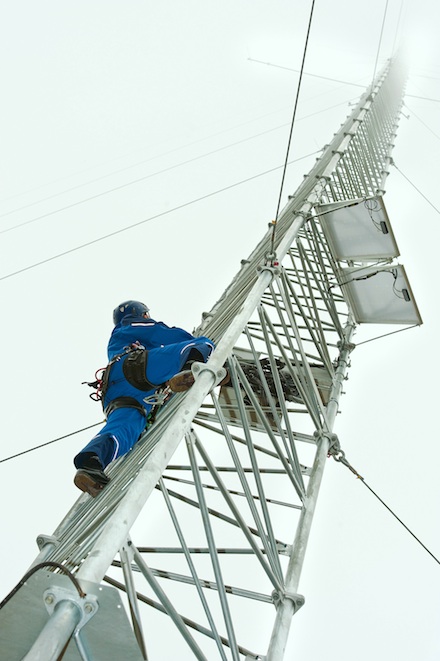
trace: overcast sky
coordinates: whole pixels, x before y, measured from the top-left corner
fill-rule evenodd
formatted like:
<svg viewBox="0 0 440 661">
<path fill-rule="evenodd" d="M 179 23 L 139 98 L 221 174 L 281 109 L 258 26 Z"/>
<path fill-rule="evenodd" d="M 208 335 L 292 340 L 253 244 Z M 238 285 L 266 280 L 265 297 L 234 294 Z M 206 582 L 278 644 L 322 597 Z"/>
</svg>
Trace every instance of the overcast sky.
<svg viewBox="0 0 440 661">
<path fill-rule="evenodd" d="M 304 45 L 311 3 L 303 0 L 164 0 L 160 2 L 99 0 L 67 2 L 18 0 L 3 7 L 0 29 L 2 109 L 1 133 L 0 284 L 2 307 L 2 459 L 100 421 L 103 415 L 80 382 L 93 378 L 94 370 L 105 365 L 112 310 L 122 299 L 133 298 L 147 302 L 154 318 L 192 330 L 223 291 L 275 215 L 281 172 L 263 173 L 283 164 L 298 76 Z M 393 155 L 396 165 L 387 181 L 386 207 L 424 323 L 422 327 L 359 346 L 352 355 L 352 364 L 335 429 L 349 460 L 433 553 L 440 557 L 439 509 L 440 499 L 438 424 L 438 290 L 440 98 L 439 13 L 436 0 L 316 1 L 305 69 L 299 102 L 290 157 L 299 160 L 288 169 L 283 202 L 297 187 L 363 90 L 401 42 L 406 42 L 411 68 L 405 107 Z M 307 603 L 294 619 L 287 659 L 436 661 L 439 657 L 440 567 L 344 467 L 328 461 L 300 588 Z M 5 595 L 17 582 L 37 554 L 35 539 L 39 533 L 51 534 L 78 496 L 73 480 L 73 457 L 93 433 L 83 432 L 0 465 L 3 540 L 0 550 L 0 594 Z M 394 329 L 382 326 L 361 326 L 355 339 L 359 343 Z M 377 65 L 378 48 L 386 4 L 387 12 Z M 184 647 L 180 659 L 192 658 Z"/>
</svg>

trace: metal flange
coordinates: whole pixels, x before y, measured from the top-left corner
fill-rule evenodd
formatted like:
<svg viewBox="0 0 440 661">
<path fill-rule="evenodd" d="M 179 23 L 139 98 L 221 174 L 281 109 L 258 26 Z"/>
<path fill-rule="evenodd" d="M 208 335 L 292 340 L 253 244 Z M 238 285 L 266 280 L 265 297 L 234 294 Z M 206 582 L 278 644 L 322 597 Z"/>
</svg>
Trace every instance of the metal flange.
<svg viewBox="0 0 440 661">
<path fill-rule="evenodd" d="M 59 602 L 68 601 L 72 603 L 77 607 L 81 614 L 81 618 L 75 629 L 75 633 L 81 629 L 96 613 L 99 607 L 98 598 L 92 594 L 88 594 L 83 598 L 77 593 L 60 586 L 53 585 L 43 592 L 43 597 L 44 603 L 50 616 Z"/>
<path fill-rule="evenodd" d="M 295 613 L 304 605 L 305 601 L 305 597 L 299 593 L 295 593 L 287 591 L 275 591 L 272 592 L 272 597 L 274 604 L 276 608 L 285 600 L 290 600 L 293 604 Z"/>
</svg>

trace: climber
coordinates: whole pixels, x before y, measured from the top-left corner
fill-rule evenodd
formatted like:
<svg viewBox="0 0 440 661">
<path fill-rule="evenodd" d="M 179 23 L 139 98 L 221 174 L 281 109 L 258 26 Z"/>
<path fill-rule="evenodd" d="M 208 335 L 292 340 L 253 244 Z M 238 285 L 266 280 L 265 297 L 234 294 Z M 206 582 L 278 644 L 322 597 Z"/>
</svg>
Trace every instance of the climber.
<svg viewBox="0 0 440 661">
<path fill-rule="evenodd" d="M 186 390 L 195 382 L 190 367 L 193 362 L 206 362 L 214 347 L 213 342 L 205 337 L 195 337 L 181 328 L 171 327 L 160 321 L 153 320 L 146 305 L 138 301 L 129 300 L 119 305 L 113 312 L 114 327 L 107 348 L 109 362 L 98 385 L 98 390 L 106 418 L 106 426 L 73 458 L 77 471 L 73 482 L 79 489 L 95 497 L 109 481 L 109 477 L 103 472 L 107 465 L 130 450 L 138 439 L 146 425 L 148 415 L 152 408 L 152 399 L 159 387 L 167 387 L 172 392 L 181 392 Z"/>
</svg>

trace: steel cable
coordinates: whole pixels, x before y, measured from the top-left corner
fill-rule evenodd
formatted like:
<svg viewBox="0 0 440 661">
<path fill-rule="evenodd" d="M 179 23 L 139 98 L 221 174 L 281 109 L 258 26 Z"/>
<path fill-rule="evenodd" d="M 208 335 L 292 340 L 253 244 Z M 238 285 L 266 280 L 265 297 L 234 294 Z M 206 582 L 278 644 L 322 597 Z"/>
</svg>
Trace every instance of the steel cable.
<svg viewBox="0 0 440 661">
<path fill-rule="evenodd" d="M 329 455 L 333 457 L 336 461 L 345 465 L 366 487 L 393 516 L 422 547 L 439 565 L 440 561 L 412 531 L 402 520 L 366 482 L 365 480 L 351 464 L 346 460 L 344 452 L 340 450 L 337 443 L 333 448 L 330 448 Z"/>
</svg>

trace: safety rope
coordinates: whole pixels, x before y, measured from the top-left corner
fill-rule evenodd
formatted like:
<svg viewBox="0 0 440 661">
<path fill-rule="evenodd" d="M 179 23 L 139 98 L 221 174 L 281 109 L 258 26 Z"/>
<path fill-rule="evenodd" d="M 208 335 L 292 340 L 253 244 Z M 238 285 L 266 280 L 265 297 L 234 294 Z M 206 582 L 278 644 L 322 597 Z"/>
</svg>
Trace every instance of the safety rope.
<svg viewBox="0 0 440 661">
<path fill-rule="evenodd" d="M 64 435 L 47 442 L 28 449 L 10 456 L 3 459 L 0 459 L 0 463 L 2 463 L 33 451 L 41 448 L 69 437 L 105 423 L 105 420 L 98 422 L 70 433 Z"/>
<path fill-rule="evenodd" d="M 367 488 L 379 501 L 410 534 L 425 550 L 438 564 L 440 564 L 440 560 L 432 553 L 410 529 L 380 497 L 366 482 L 364 478 L 358 472 L 348 461 L 345 456 L 345 452 L 341 450 L 339 443 L 336 439 L 329 449 L 328 456 L 332 456 L 334 460 L 346 466 Z"/>
</svg>

